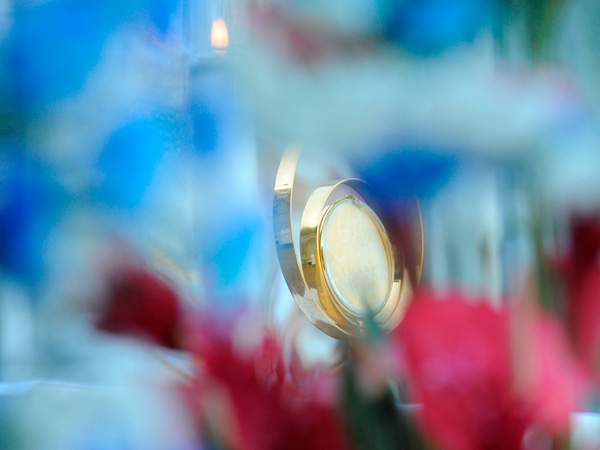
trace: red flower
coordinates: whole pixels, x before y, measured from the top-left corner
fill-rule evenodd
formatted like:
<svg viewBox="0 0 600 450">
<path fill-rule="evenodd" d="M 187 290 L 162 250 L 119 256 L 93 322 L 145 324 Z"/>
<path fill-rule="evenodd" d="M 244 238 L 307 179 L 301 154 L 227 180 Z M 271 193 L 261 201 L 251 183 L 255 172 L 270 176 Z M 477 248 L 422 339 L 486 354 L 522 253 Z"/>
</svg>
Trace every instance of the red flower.
<svg viewBox="0 0 600 450">
<path fill-rule="evenodd" d="M 127 267 L 118 273 L 112 274 L 103 308 L 96 324 L 98 329 L 112 333 L 130 335 L 140 337 L 162 346 L 173 348 L 179 348 L 178 336 L 181 308 L 178 296 L 170 286 L 154 274 L 141 268 Z"/>
<path fill-rule="evenodd" d="M 580 214 L 575 215 L 571 218 L 572 258 L 573 269 L 578 273 L 586 270 L 590 267 L 597 265 L 599 251 L 600 251 L 600 213 L 585 215 Z"/>
<path fill-rule="evenodd" d="M 574 334 L 574 339 L 578 354 L 590 373 L 598 377 L 600 370 L 600 265 L 588 268 L 585 272 L 569 283 L 567 292 L 571 326 Z"/>
<path fill-rule="evenodd" d="M 573 217 L 571 221 L 571 231 L 572 245 L 570 253 L 563 263 L 562 274 L 565 279 L 568 318 L 577 353 L 589 372 L 597 376 L 600 368 L 600 228 L 600 214 L 587 216 L 579 215 Z"/>
<path fill-rule="evenodd" d="M 557 324 L 549 319 L 521 320 L 512 316 L 516 311 L 494 311 L 487 302 L 469 303 L 458 293 L 438 297 L 429 291 L 417 295 L 396 335 L 404 360 L 415 399 L 423 404 L 421 419 L 425 434 L 444 449 L 461 450 L 494 449 L 520 449 L 527 430 L 543 430 L 546 434 L 564 433 L 568 427 L 569 413 L 574 409 L 576 396 L 573 365 L 564 338 Z"/>
<path fill-rule="evenodd" d="M 323 401 L 322 396 L 316 392 L 318 383 L 308 383 L 308 389 L 300 389 L 293 381 L 283 359 L 282 350 L 277 338 L 272 333 L 265 333 L 255 345 L 244 342 L 238 344 L 230 337 L 210 330 L 215 327 L 214 323 L 205 327 L 195 352 L 199 360 L 196 393 L 201 411 L 202 422 L 208 425 L 203 434 L 217 435 L 217 440 L 224 442 L 228 448 L 239 450 L 319 449 L 336 450 L 347 449 L 346 438 L 334 404 Z M 249 331 L 241 333 L 242 341 L 254 341 L 253 333 Z"/>
</svg>

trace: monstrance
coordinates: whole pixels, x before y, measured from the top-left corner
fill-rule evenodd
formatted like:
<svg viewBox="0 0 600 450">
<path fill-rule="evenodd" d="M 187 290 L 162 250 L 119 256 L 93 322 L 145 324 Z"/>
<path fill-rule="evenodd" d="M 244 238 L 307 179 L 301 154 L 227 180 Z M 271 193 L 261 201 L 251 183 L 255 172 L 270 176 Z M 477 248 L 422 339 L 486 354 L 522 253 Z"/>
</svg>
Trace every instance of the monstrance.
<svg viewBox="0 0 600 450">
<path fill-rule="evenodd" d="M 301 311 L 321 331 L 336 339 L 349 339 L 375 332 L 388 333 L 399 324 L 412 295 L 413 287 L 420 280 L 423 257 L 423 230 L 418 202 L 415 197 L 398 213 L 386 210 L 375 211 L 366 184 L 361 180 L 352 178 L 329 182 L 315 189 L 310 196 L 302 212 L 298 249 L 295 242 L 292 215 L 292 200 L 294 183 L 301 152 L 299 148 L 289 148 L 282 157 L 276 178 L 273 209 L 276 249 L 283 274 L 292 295 Z"/>
</svg>

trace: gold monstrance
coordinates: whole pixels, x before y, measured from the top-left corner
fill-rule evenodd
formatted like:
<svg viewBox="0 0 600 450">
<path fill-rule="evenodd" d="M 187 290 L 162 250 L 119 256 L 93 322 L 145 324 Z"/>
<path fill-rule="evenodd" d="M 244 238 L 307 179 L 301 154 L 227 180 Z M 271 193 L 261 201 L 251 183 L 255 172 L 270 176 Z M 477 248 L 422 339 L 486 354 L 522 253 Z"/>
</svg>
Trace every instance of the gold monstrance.
<svg viewBox="0 0 600 450">
<path fill-rule="evenodd" d="M 285 153 L 280 163 L 274 191 L 274 227 L 277 252 L 284 277 L 299 308 L 314 325 L 329 336 L 340 339 L 346 339 L 367 334 L 369 327 L 375 327 L 383 333 L 393 330 L 400 322 L 412 294 L 412 286 L 420 280 L 423 255 L 423 235 L 421 217 L 417 200 L 413 200 L 403 215 L 377 214 L 366 201 L 367 193 L 364 182 L 357 179 L 345 179 L 324 184 L 312 192 L 302 213 L 298 251 L 295 244 L 292 217 L 292 198 L 294 182 L 301 153 L 300 149 L 290 148 Z M 388 234 L 385 228 L 395 230 Z M 396 231 L 409 229 L 409 233 Z"/>
</svg>

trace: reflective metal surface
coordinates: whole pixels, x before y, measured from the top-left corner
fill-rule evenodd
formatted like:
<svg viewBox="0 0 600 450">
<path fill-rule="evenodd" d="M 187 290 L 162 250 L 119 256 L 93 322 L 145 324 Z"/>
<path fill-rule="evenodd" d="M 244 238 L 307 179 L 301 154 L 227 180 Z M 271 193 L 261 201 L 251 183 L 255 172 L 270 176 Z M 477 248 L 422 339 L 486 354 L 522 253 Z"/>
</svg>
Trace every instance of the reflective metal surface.
<svg viewBox="0 0 600 450">
<path fill-rule="evenodd" d="M 301 153 L 300 148 L 290 148 L 285 153 L 280 164 L 274 189 L 274 226 L 276 247 L 282 271 L 291 293 L 300 309 L 315 326 L 328 335 L 341 340 L 372 333 L 369 327 L 376 327 L 378 332 L 388 333 L 399 324 L 412 295 L 412 285 L 419 280 L 422 268 L 423 248 L 422 226 L 417 200 L 414 200 L 413 214 L 408 217 L 411 222 L 409 228 L 397 218 L 379 214 L 370 208 L 364 197 L 366 193 L 364 181 L 354 179 L 347 179 L 322 185 L 313 191 L 303 210 L 300 229 L 299 250 L 295 246 L 292 213 L 293 186 Z M 328 216 L 342 202 L 351 202 L 371 217 L 381 242 L 375 243 L 385 250 L 387 269 L 380 275 L 390 279 L 387 295 L 383 298 L 368 298 L 369 293 L 362 290 L 358 305 L 352 306 L 340 293 L 327 270 L 324 254 L 327 250 L 324 246 L 323 232 Z M 363 268 L 355 266 L 365 262 L 356 257 L 348 259 L 346 272 L 351 277 Z M 386 229 L 389 225 L 392 230 L 410 230 L 410 232 L 388 234 Z M 360 247 L 355 240 L 346 245 L 355 245 L 358 253 Z M 344 249 L 344 253 L 351 254 L 353 249 Z M 354 280 L 350 279 L 348 284 L 353 285 Z"/>
</svg>

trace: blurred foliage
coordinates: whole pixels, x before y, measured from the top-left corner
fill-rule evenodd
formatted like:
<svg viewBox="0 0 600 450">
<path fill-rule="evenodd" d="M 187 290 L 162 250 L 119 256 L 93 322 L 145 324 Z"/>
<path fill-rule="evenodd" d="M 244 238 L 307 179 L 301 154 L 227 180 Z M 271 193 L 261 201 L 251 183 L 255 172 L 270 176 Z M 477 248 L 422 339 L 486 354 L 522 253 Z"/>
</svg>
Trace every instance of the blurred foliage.
<svg viewBox="0 0 600 450">
<path fill-rule="evenodd" d="M 551 45 L 556 32 L 561 13 L 569 0 L 499 0 L 505 4 L 509 12 L 509 23 L 523 19 L 526 26 L 528 43 L 531 52 L 531 56 L 534 61 L 538 61 L 546 59 L 552 56 L 552 52 Z"/>
<path fill-rule="evenodd" d="M 387 388 L 374 394 L 368 393 L 360 386 L 357 376 L 357 364 L 350 351 L 349 358 L 343 366 L 341 377 L 343 381 L 341 409 L 343 413 L 347 429 L 351 438 L 352 445 L 355 450 L 391 450 L 395 449 L 422 450 L 426 448 L 421 438 L 417 427 L 413 420 L 407 417 L 401 406 L 397 402 L 391 390 Z"/>
</svg>

